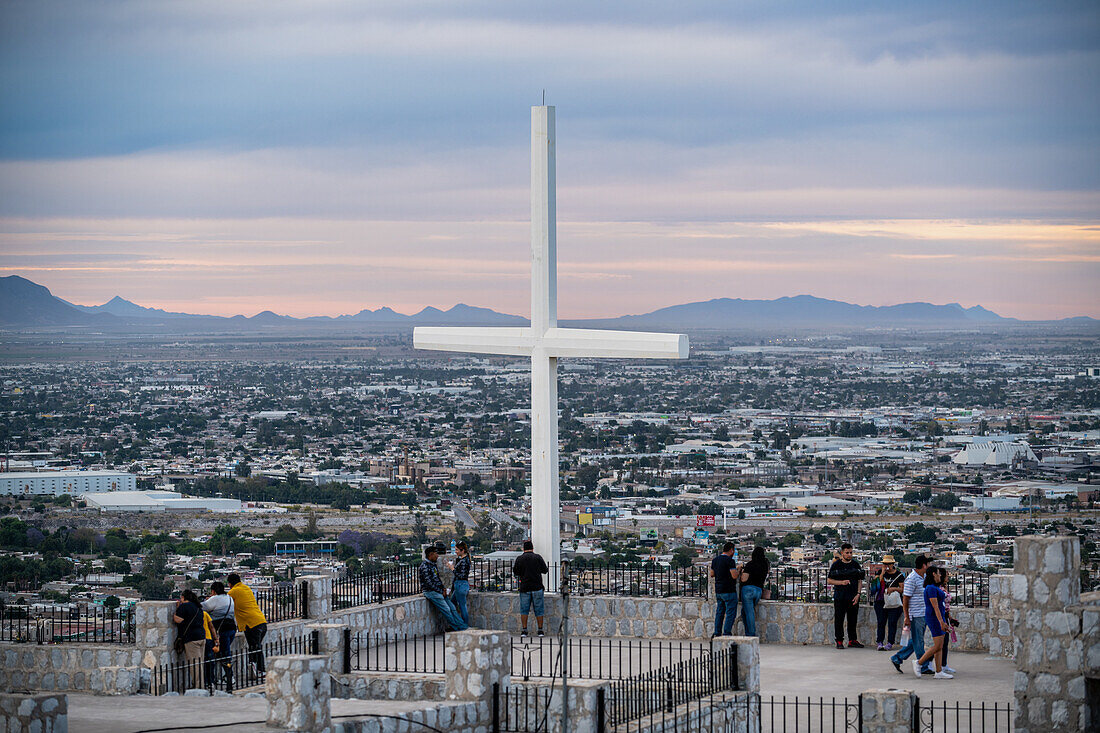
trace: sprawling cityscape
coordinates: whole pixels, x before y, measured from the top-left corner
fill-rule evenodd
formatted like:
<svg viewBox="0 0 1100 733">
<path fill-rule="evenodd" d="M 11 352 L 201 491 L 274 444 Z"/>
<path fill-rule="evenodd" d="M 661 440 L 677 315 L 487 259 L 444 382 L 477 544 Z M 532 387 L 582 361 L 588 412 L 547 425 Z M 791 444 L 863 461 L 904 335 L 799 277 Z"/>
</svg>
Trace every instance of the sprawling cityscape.
<svg viewBox="0 0 1100 733">
<path fill-rule="evenodd" d="M 4 463 L 0 481 L 4 612 L 30 617 L 159 599 L 235 570 L 257 589 L 290 586 L 295 575 L 322 572 L 340 576 L 416 562 L 423 544 L 466 539 L 479 557 L 507 557 L 530 532 L 529 369 L 521 360 L 415 352 L 405 332 L 343 340 L 239 337 L 231 345 L 212 339 L 149 343 L 144 359 L 127 358 L 134 344 L 66 342 L 52 364 L 34 359 L 35 338 L 9 338 L 1 374 L 5 407 L 0 432 Z M 560 377 L 563 556 L 593 567 L 646 562 L 660 568 L 706 564 L 723 541 L 733 540 L 744 555 L 762 543 L 773 563 L 801 572 L 827 567 L 841 541 L 850 541 L 868 562 L 888 551 L 905 560 L 925 552 L 976 578 L 1012 566 L 1012 539 L 1019 534 L 1067 532 L 1080 536 L 1082 588 L 1097 584 L 1100 482 L 1100 350 L 1089 336 L 910 331 L 751 338 L 710 333 L 696 336 L 691 359 L 679 363 L 574 361 L 562 364 Z M 99 360 L 85 361 L 87 350 L 100 349 Z"/>
</svg>

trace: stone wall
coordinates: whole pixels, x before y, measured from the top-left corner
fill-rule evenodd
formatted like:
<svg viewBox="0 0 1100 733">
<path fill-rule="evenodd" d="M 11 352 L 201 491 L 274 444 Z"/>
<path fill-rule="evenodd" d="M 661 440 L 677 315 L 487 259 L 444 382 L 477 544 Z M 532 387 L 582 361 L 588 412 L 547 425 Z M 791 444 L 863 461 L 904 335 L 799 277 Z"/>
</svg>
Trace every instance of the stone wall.
<svg viewBox="0 0 1100 733">
<path fill-rule="evenodd" d="M 133 670 L 143 664 L 144 651 L 132 645 L 57 644 L 53 645 L 19 644 L 0 644 L 0 689 L 7 691 L 29 690 L 90 692 L 98 694 L 117 694 L 117 669 L 123 667 Z"/>
<path fill-rule="evenodd" d="M 491 733 L 491 703 L 488 699 L 475 702 L 449 702 L 428 706 L 417 710 L 395 713 L 393 717 L 370 717 L 332 721 L 332 733 L 422 733 L 426 730 L 443 730 L 449 733 Z"/>
<path fill-rule="evenodd" d="M 681 597 L 669 599 L 592 596 L 574 596 L 571 601 L 571 633 L 577 636 L 676 639 L 708 639 L 713 627 L 714 605 L 706 599 Z M 757 626 L 762 643 L 806 644 L 833 644 L 833 604 L 823 604 L 763 601 L 757 605 Z M 469 604 L 472 623 L 478 627 L 505 629 L 514 633 L 519 633 L 519 601 L 516 593 L 470 593 Z M 983 608 L 974 609 L 955 606 L 951 612 L 959 620 L 958 641 L 952 648 L 961 651 L 984 651 L 988 649 L 989 627 L 989 611 Z M 860 641 L 869 645 L 875 641 L 876 621 L 873 608 L 863 605 L 860 611 L 858 624 Z M 550 633 L 557 631 L 561 615 L 561 598 L 556 595 L 546 595 L 546 631 Z M 739 610 L 734 633 L 743 629 Z M 901 634 L 899 619 L 898 639 Z"/>
<path fill-rule="evenodd" d="M 349 699 L 404 701 L 409 700 L 442 701 L 446 699 L 446 682 L 444 674 L 385 672 L 354 672 L 347 674 L 334 674 L 333 697 Z"/>
<path fill-rule="evenodd" d="M 22 695 L 0 694 L 0 729 L 8 733 L 68 733 L 67 714 L 67 697 L 62 694 L 42 694 L 30 696 Z"/>
<path fill-rule="evenodd" d="M 1077 537 L 1053 537 L 1027 536 L 1016 539 L 1014 575 L 1012 579 L 1013 615 L 1017 668 L 1015 676 L 1015 729 L 1017 733 L 1039 733 L 1100 728 L 1095 702 L 1090 701 L 1090 686 L 1095 692 L 1096 680 L 1100 679 L 1100 594 L 1080 595 L 1080 549 Z"/>
</svg>

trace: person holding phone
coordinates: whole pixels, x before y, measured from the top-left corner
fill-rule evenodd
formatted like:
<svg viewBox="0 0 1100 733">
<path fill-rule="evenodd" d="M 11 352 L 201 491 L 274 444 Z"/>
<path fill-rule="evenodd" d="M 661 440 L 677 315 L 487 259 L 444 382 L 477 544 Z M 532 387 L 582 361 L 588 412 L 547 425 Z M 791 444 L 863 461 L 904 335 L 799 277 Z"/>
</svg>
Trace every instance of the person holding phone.
<svg viewBox="0 0 1100 733">
<path fill-rule="evenodd" d="M 902 594 L 905 580 L 904 574 L 897 569 L 895 559 L 890 553 L 883 557 L 882 564 L 872 567 L 873 576 L 869 590 L 877 622 L 876 636 L 877 650 L 892 650 L 896 640 L 897 626 L 903 610 Z"/>
</svg>

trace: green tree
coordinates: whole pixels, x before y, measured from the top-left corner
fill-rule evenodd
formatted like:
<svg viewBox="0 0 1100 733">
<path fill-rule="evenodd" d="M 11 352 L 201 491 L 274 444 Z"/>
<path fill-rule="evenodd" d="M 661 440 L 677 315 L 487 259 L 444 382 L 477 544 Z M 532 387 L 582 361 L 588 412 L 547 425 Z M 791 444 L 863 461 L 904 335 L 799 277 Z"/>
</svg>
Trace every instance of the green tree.
<svg viewBox="0 0 1100 733">
<path fill-rule="evenodd" d="M 693 549 L 685 547 L 678 547 L 673 551 L 670 563 L 672 567 L 678 569 L 683 568 L 687 568 L 691 566 L 696 555 Z"/>
</svg>

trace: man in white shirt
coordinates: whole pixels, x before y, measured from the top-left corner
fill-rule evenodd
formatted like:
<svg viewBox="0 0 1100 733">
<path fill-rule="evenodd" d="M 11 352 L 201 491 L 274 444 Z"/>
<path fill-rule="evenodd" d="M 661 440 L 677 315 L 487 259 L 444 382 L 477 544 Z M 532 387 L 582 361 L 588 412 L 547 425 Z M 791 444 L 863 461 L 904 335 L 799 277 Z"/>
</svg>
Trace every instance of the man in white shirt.
<svg viewBox="0 0 1100 733">
<path fill-rule="evenodd" d="M 915 653 L 918 660 L 922 657 L 925 649 L 924 640 L 926 625 L 924 591 L 924 577 L 927 568 L 932 561 L 923 554 L 916 557 L 914 570 L 906 577 L 902 599 L 903 609 L 902 616 L 905 621 L 903 633 L 909 632 L 909 641 L 889 659 L 900 674 L 904 674 L 900 663 Z M 926 663 L 921 669 L 921 674 L 935 674 Z"/>
</svg>

